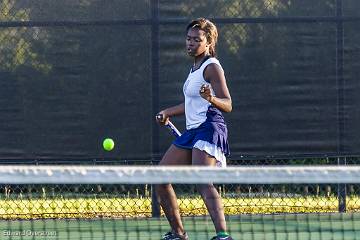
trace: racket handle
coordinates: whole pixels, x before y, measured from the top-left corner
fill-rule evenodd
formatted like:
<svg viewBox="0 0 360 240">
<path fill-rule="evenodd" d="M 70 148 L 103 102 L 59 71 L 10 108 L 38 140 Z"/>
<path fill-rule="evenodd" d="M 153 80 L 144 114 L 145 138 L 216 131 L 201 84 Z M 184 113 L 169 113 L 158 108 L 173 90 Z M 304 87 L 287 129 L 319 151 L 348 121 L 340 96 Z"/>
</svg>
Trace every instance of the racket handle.
<svg viewBox="0 0 360 240">
<path fill-rule="evenodd" d="M 165 125 L 175 137 L 180 137 L 181 135 L 180 131 L 176 128 L 174 124 L 169 120 L 168 121 Z M 162 120 L 163 119 L 163 115 L 162 114 L 158 114 L 157 116 L 156 114 L 156 118 L 159 120 Z"/>
<path fill-rule="evenodd" d="M 170 130 L 175 137 L 180 137 L 181 135 L 180 131 L 177 129 L 171 121 L 167 121 L 169 122 L 165 125 L 169 130 L 170 128 Z"/>
</svg>

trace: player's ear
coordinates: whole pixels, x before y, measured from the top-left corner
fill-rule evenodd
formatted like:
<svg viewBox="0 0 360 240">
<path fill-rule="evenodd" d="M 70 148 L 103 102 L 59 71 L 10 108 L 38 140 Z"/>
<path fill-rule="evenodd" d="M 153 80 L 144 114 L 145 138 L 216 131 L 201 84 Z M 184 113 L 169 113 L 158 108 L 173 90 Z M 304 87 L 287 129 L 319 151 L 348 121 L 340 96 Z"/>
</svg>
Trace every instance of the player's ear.
<svg viewBox="0 0 360 240">
<path fill-rule="evenodd" d="M 207 39 L 206 46 L 206 47 L 210 48 L 211 44 L 212 46 L 211 41 L 210 43 Z"/>
</svg>

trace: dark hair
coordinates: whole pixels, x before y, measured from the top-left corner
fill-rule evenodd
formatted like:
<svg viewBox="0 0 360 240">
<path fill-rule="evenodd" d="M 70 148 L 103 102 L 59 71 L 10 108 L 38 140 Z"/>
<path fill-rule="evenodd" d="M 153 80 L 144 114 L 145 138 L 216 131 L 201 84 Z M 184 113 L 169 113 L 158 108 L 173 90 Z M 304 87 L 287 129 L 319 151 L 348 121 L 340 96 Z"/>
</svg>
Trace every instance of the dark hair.
<svg viewBox="0 0 360 240">
<path fill-rule="evenodd" d="M 203 18 L 199 18 L 194 20 L 189 23 L 186 29 L 187 33 L 191 28 L 196 28 L 200 30 L 203 30 L 205 33 L 207 41 L 210 45 L 209 48 L 209 52 L 212 57 L 215 57 L 216 55 L 216 46 L 218 35 L 217 29 L 214 23 L 213 24 L 210 20 Z"/>
</svg>

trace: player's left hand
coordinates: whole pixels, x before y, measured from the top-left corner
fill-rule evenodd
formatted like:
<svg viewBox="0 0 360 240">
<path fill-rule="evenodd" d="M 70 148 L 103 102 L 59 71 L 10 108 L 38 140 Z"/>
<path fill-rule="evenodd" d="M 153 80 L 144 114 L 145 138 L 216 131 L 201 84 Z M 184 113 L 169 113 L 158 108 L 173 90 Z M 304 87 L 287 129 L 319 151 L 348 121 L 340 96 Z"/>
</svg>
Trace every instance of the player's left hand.
<svg viewBox="0 0 360 240">
<path fill-rule="evenodd" d="M 210 101 L 213 96 L 212 97 L 210 86 L 209 84 L 203 84 L 200 89 L 199 92 L 201 97 L 208 101 Z"/>
</svg>

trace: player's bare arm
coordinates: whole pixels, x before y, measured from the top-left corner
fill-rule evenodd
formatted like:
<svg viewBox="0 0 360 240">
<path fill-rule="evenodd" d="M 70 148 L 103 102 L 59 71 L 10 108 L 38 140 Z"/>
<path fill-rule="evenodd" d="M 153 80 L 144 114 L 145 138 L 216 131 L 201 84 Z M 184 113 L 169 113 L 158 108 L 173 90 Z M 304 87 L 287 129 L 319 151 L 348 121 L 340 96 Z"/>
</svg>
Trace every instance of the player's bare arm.
<svg viewBox="0 0 360 240">
<path fill-rule="evenodd" d="M 224 112 L 232 112 L 232 102 L 230 94 L 227 86 L 225 77 L 222 69 L 216 64 L 209 64 L 206 68 L 204 72 L 204 77 L 206 81 L 210 83 L 215 93 L 215 97 L 211 95 L 210 86 L 203 86 L 200 90 L 200 95 L 214 106 L 220 110 Z"/>
<path fill-rule="evenodd" d="M 162 115 L 162 119 L 156 119 L 158 122 L 163 124 L 167 123 L 168 119 L 173 116 L 181 115 L 185 114 L 185 105 L 186 104 L 182 103 L 178 105 L 176 105 L 172 107 L 167 108 L 159 112 L 158 115 Z"/>
</svg>

